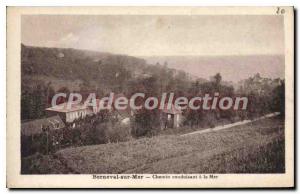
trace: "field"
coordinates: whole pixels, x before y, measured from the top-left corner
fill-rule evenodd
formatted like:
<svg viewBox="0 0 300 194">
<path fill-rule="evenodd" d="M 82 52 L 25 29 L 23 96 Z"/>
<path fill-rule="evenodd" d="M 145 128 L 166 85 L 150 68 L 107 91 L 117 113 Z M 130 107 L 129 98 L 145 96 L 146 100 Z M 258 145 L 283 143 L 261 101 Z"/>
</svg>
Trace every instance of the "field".
<svg viewBox="0 0 300 194">
<path fill-rule="evenodd" d="M 127 173 L 285 173 L 284 150 L 284 123 L 282 119 L 275 117 L 253 122 L 242 126 L 238 126 L 215 132 L 185 136 L 171 135 L 163 135 L 150 138 L 143 138 L 126 142 L 105 144 L 64 149 L 59 151 L 54 154 L 46 156 L 40 155 L 36 155 L 22 159 L 22 173 L 27 174 L 50 174 L 70 173 L 74 174 Z"/>
</svg>

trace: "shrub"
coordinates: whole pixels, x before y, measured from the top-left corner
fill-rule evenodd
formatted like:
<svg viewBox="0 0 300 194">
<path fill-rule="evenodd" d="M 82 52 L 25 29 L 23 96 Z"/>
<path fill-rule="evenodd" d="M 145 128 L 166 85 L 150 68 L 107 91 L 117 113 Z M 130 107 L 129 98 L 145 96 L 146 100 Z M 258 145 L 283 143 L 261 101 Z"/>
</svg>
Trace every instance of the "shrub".
<svg viewBox="0 0 300 194">
<path fill-rule="evenodd" d="M 147 136 L 152 136 L 157 133 L 157 132 L 160 128 L 160 118 L 159 111 L 155 110 L 141 110 L 139 113 L 135 114 L 134 120 L 132 123 L 132 134 L 134 137 Z"/>
<path fill-rule="evenodd" d="M 110 122 L 101 123 L 96 126 L 95 131 L 95 140 L 98 144 L 99 143 L 118 142 L 127 141 L 131 139 L 131 126 L 128 124 L 124 124 L 120 122 L 114 122 L 108 121 Z"/>
<path fill-rule="evenodd" d="M 126 124 L 123 124 L 119 122 L 114 123 L 110 122 L 109 121 L 108 129 L 105 134 L 106 134 L 106 138 L 107 138 L 109 142 L 114 142 L 125 141 L 129 141 L 127 140 L 131 139 L 131 129 L 130 125 Z"/>
<path fill-rule="evenodd" d="M 207 114 L 204 114 L 203 120 L 204 120 L 206 126 L 211 127 L 209 128 L 214 128 L 216 125 L 217 119 L 216 121 L 215 115 L 211 112 L 207 112 Z"/>
</svg>

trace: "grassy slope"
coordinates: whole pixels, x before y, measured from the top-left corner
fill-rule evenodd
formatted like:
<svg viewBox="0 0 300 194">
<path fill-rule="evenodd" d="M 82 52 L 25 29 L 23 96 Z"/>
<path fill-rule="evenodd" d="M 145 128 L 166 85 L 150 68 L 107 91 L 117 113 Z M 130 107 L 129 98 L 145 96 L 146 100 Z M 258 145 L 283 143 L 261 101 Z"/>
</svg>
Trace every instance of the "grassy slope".
<svg viewBox="0 0 300 194">
<path fill-rule="evenodd" d="M 284 172 L 284 132 L 283 121 L 277 118 L 273 118 L 255 122 L 242 126 L 235 127 L 217 132 L 180 137 L 171 135 L 167 136 L 161 136 L 150 138 L 144 138 L 128 142 L 100 145 L 70 148 L 58 152 L 53 156 L 65 167 L 56 167 L 57 169 L 62 168 L 66 170 L 70 173 L 84 173 L 88 174 L 93 173 L 256 173 L 261 173 Z M 57 170 L 44 170 L 44 173 L 58 173 Z M 41 173 L 41 167 L 38 167 L 39 171 L 30 171 L 36 173 Z"/>
</svg>

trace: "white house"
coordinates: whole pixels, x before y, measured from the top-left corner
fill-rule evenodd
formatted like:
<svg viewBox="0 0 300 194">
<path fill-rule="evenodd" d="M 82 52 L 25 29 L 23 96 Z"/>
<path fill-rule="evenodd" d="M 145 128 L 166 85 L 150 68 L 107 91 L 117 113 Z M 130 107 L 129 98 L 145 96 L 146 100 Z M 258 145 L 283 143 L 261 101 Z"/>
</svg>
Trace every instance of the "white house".
<svg viewBox="0 0 300 194">
<path fill-rule="evenodd" d="M 73 104 L 69 107 L 68 108 L 67 103 L 64 103 L 57 105 L 46 109 L 46 110 L 49 115 L 58 115 L 62 118 L 65 123 L 71 123 L 75 120 L 85 118 L 89 113 L 90 115 L 92 110 L 88 107 L 87 107 L 82 104 Z"/>
<path fill-rule="evenodd" d="M 171 128 L 178 128 L 180 125 L 182 121 L 182 112 L 180 109 L 176 108 L 174 104 L 165 104 L 164 108 L 161 112 L 161 127 L 162 129 Z"/>
</svg>

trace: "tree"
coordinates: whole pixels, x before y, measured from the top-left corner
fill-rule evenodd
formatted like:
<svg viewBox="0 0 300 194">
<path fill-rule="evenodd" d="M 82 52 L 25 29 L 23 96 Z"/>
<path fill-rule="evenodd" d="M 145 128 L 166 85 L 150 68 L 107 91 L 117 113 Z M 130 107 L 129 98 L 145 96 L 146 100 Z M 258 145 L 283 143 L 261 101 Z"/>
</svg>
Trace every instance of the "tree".
<svg viewBox="0 0 300 194">
<path fill-rule="evenodd" d="M 239 95 L 248 96 L 248 106 L 247 111 L 248 113 L 248 117 L 253 118 L 270 112 L 279 111 L 284 115 L 284 80 L 277 79 L 273 79 L 261 77 L 259 73 L 254 75 L 254 76 L 242 81 L 242 85 L 238 91 Z"/>
<path fill-rule="evenodd" d="M 218 73 L 214 76 L 216 84 L 216 85 L 220 85 L 222 79 L 222 75 L 221 77 L 220 73 Z"/>
</svg>

